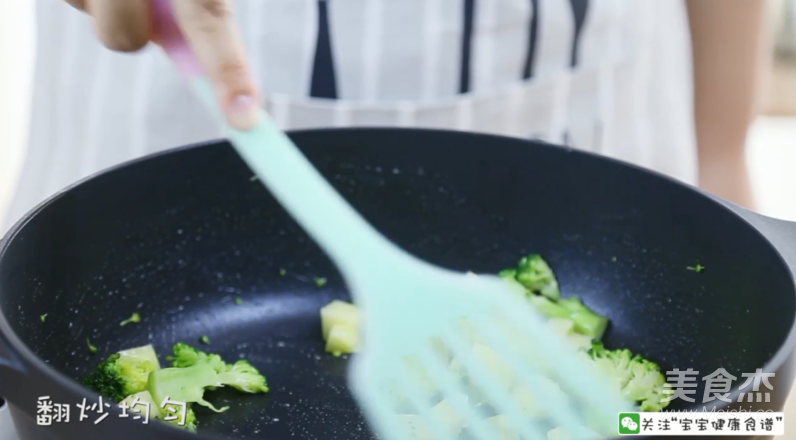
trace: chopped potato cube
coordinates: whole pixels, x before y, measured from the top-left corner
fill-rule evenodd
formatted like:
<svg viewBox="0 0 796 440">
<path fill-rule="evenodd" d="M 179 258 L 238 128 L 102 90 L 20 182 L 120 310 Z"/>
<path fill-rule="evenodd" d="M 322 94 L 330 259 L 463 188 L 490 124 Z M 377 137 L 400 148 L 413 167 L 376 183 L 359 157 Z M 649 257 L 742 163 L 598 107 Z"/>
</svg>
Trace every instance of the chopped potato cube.
<svg viewBox="0 0 796 440">
<path fill-rule="evenodd" d="M 327 352 L 338 354 L 349 354 L 357 352 L 359 341 L 358 328 L 347 325 L 339 324 L 333 326 L 330 330 L 325 348 Z"/>
<path fill-rule="evenodd" d="M 339 300 L 335 300 L 324 306 L 320 311 L 323 337 L 326 341 L 333 326 L 340 325 L 344 325 L 352 328 L 358 331 L 359 323 L 359 312 L 356 306 L 347 302 Z"/>
<path fill-rule="evenodd" d="M 151 362 L 155 369 L 161 369 L 160 364 L 156 353 L 152 344 L 148 345 L 132 348 L 124 350 L 118 352 L 121 358 L 129 358 L 147 361 Z"/>
</svg>

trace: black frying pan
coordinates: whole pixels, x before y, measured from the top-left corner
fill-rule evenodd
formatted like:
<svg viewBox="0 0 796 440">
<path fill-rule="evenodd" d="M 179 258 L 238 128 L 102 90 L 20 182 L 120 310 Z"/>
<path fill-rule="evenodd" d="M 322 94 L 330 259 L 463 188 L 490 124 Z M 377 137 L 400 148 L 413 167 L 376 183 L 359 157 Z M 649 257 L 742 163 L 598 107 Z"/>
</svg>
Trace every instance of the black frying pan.
<svg viewBox="0 0 796 440">
<path fill-rule="evenodd" d="M 255 396 L 217 391 L 209 399 L 232 410 L 219 415 L 198 409 L 199 438 L 366 439 L 372 438 L 345 385 L 346 361 L 323 353 L 318 309 L 333 298 L 346 298 L 346 289 L 332 263 L 281 208 L 227 143 L 214 143 L 169 151 L 104 172 L 55 196 L 28 215 L 7 236 L 0 247 L 0 392 L 8 399 L 23 440 L 56 439 L 186 439 L 198 437 L 159 425 L 146 425 L 113 416 L 96 425 L 88 419 L 45 428 L 34 425 L 37 396 L 72 405 L 96 397 L 76 382 L 106 356 L 123 348 L 152 343 L 164 357 L 177 340 L 195 344 L 201 335 L 208 335 L 212 344 L 205 348 L 232 360 L 244 355 L 267 376 L 272 392 Z M 291 135 L 315 165 L 381 231 L 409 251 L 436 264 L 460 270 L 495 273 L 529 252 L 541 252 L 557 272 L 564 296 L 576 295 L 613 322 L 605 338 L 608 347 L 627 347 L 661 363 L 665 370 L 694 368 L 704 376 L 721 367 L 738 377 L 759 368 L 776 373 L 769 402 L 743 404 L 744 409 L 781 409 L 792 384 L 793 323 L 796 312 L 794 281 L 786 260 L 796 228 L 725 205 L 667 178 L 604 158 L 563 148 L 509 138 L 439 131 L 379 129 L 305 131 Z M 139 325 L 118 326 L 135 310 L 144 318 Z M 100 350 L 94 357 L 86 349 L 87 336 Z M 319 289 L 311 279 L 326 276 L 329 284 Z M 707 268 L 701 274 L 685 269 L 698 262 Z M 694 407 L 677 399 L 671 409 Z M 760 231 L 782 246 L 778 252 Z M 727 405 L 713 400 L 707 409 Z"/>
</svg>

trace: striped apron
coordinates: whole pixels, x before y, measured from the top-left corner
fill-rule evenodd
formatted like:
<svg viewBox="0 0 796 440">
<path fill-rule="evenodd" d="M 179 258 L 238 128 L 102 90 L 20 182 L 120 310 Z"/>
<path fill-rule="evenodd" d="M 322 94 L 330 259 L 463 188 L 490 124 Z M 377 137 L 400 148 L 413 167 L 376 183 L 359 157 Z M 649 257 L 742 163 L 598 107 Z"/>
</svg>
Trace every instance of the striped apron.
<svg viewBox="0 0 796 440">
<path fill-rule="evenodd" d="M 693 117 L 690 37 L 684 0 L 237 0 L 235 11 L 258 85 L 265 92 L 268 110 L 283 129 L 358 126 L 427 127 L 484 132 L 538 139 L 599 153 L 655 170 L 692 184 L 696 181 L 697 166 Z M 57 0 L 36 0 L 36 60 L 27 154 L 6 221 L 6 227 L 48 196 L 75 181 L 109 166 L 168 148 L 223 137 L 222 127 L 214 123 L 160 52 L 151 45 L 135 56 L 115 53 L 103 48 L 94 36 L 91 19 Z"/>
</svg>

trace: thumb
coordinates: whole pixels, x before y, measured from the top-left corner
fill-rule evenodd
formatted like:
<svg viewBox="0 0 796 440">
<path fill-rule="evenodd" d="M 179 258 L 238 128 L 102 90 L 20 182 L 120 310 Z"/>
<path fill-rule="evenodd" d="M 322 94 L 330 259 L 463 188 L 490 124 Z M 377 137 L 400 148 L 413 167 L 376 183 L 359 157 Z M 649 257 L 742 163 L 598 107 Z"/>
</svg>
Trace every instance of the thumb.
<svg viewBox="0 0 796 440">
<path fill-rule="evenodd" d="M 259 95 L 249 69 L 239 32 L 233 17 L 230 0 L 174 0 L 174 8 L 176 20 L 201 65 L 215 86 L 217 97 L 230 125 L 240 130 L 249 130 L 256 126 L 260 117 Z"/>
</svg>

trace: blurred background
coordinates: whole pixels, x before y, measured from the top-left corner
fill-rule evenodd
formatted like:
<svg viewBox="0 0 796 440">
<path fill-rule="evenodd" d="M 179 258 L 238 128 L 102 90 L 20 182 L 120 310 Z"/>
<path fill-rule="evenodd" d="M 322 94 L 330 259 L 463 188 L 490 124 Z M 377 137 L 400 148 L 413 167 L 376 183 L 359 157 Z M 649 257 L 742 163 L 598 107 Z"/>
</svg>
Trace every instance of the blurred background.
<svg viewBox="0 0 796 440">
<path fill-rule="evenodd" d="M 759 91 L 759 115 L 749 132 L 747 152 L 752 180 L 758 203 L 758 211 L 774 217 L 796 221 L 796 0 L 769 0 L 769 28 L 768 51 Z M 34 47 L 32 2 L 25 0 L 3 0 L 3 12 L 0 16 L 0 118 L 0 219 L 4 216 L 23 158 L 23 146 L 26 141 L 26 132 Z"/>
<path fill-rule="evenodd" d="M 796 0 L 772 0 L 769 6 L 770 55 L 767 68 L 760 87 L 760 113 L 751 130 L 748 140 L 747 153 L 752 175 L 755 192 L 760 205 L 759 210 L 763 213 L 774 217 L 796 221 Z"/>
</svg>

